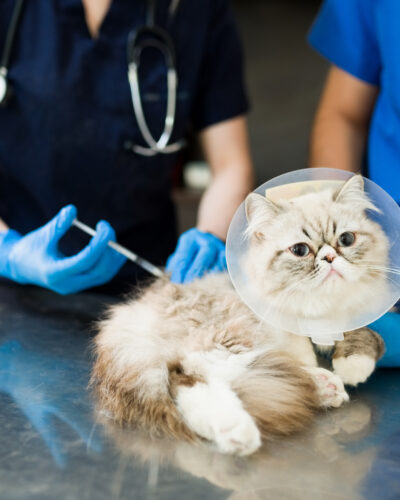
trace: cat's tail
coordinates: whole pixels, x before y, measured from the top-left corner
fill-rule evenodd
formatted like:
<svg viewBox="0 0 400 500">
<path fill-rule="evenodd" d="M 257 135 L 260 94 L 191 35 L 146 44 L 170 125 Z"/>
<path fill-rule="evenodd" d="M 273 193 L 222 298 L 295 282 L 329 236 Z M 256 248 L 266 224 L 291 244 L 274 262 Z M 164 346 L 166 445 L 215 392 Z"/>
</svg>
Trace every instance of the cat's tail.
<svg viewBox="0 0 400 500">
<path fill-rule="evenodd" d="M 310 422 L 316 410 L 321 407 L 320 398 L 315 384 L 311 376 L 293 360 L 285 354 L 273 353 L 264 353 L 256 358 L 242 375 L 233 382 L 233 389 L 240 398 L 245 409 L 255 420 L 264 439 L 269 439 L 276 436 L 289 435 L 306 427 Z"/>
</svg>

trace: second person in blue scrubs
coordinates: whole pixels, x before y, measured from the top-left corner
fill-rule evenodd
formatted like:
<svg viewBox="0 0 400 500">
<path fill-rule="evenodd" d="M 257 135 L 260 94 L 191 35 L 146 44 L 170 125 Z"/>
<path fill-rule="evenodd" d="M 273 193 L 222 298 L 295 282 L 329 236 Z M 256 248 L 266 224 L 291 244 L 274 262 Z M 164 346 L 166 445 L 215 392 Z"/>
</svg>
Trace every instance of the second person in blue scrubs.
<svg viewBox="0 0 400 500">
<path fill-rule="evenodd" d="M 143 144 L 133 111 L 127 72 L 126 50 L 129 31 L 145 24 L 149 2 L 142 0 L 38 0 L 25 2 L 12 51 L 8 77 L 13 89 L 12 98 L 0 111 L 0 276 L 22 283 L 43 286 L 64 294 L 102 285 L 110 280 L 114 290 L 124 290 L 127 283 L 134 283 L 141 274 L 137 268 L 106 246 L 113 238 L 159 266 L 164 264 L 176 245 L 175 215 L 171 199 L 171 174 L 180 158 L 179 153 L 147 157 L 125 150 L 126 141 Z M 213 182 L 202 199 L 196 228 L 183 235 L 167 266 L 175 282 L 189 281 L 207 271 L 216 271 L 225 267 L 224 240 L 232 214 L 252 186 L 252 170 L 247 140 L 245 116 L 248 107 L 243 81 L 243 69 L 240 42 L 228 0 L 156 0 L 155 5 L 156 24 L 167 30 L 175 46 L 178 78 L 177 113 L 172 142 L 185 138 L 191 130 L 198 131 L 200 142 L 213 172 Z M 165 69 L 156 54 L 147 49 L 142 60 L 140 86 L 145 114 L 154 136 L 158 137 L 164 127 L 166 100 Z M 0 52 L 3 48 L 15 2 L 7 0 L 0 4 Z M 85 223 L 97 227 L 97 235 L 88 243 L 83 234 L 70 226 L 77 215 Z"/>
<path fill-rule="evenodd" d="M 400 2 L 396 0 L 325 0 L 310 32 L 309 41 L 314 48 L 332 63 L 317 112 L 311 137 L 310 164 L 315 167 L 325 166 L 359 172 L 366 161 L 369 177 L 383 188 L 399 203 L 400 199 Z M 400 366 L 400 314 L 391 311 L 371 326 L 384 337 L 387 351 L 381 363 L 387 366 Z"/>
</svg>

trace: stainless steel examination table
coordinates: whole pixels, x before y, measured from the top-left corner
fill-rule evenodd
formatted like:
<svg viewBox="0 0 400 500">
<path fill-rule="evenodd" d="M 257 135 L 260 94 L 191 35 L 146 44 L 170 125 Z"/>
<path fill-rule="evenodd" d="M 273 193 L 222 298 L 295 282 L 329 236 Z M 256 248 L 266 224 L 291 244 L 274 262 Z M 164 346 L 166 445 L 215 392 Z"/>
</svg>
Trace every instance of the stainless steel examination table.
<svg viewBox="0 0 400 500">
<path fill-rule="evenodd" d="M 0 284 L 0 500 L 29 499 L 51 500 L 154 499 L 233 499 L 237 500 L 358 499 L 377 500 L 400 499 L 400 370 L 379 370 L 367 384 L 351 392 L 352 403 L 321 415 L 310 429 L 294 438 L 268 444 L 255 456 L 245 459 L 219 455 L 206 445 L 198 447 L 166 440 L 154 441 L 132 430 L 123 430 L 112 425 L 105 415 L 95 410 L 88 385 L 90 366 L 90 340 L 93 334 L 92 324 L 106 303 L 112 301 L 106 297 L 87 294 L 63 298 L 44 290 Z"/>
</svg>

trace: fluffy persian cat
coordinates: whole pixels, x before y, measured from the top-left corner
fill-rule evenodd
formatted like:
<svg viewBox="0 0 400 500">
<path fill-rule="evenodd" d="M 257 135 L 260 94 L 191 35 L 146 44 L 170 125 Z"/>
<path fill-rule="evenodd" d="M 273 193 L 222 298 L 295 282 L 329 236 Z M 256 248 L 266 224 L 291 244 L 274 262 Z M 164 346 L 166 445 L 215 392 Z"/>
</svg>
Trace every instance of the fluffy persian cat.
<svg viewBox="0 0 400 500">
<path fill-rule="evenodd" d="M 99 332 L 95 340 L 95 361 L 92 378 L 100 406 L 118 422 L 133 424 L 157 433 L 166 433 L 174 437 L 195 440 L 202 438 L 213 442 L 220 452 L 249 455 L 260 447 L 262 440 L 290 434 L 306 426 L 318 409 L 339 406 L 349 399 L 343 384 L 355 385 L 368 379 L 384 350 L 383 342 L 377 334 L 367 328 L 345 333 L 345 338 L 331 349 L 332 371 L 317 366 L 317 349 L 308 338 L 277 330 L 262 321 L 242 302 L 232 286 L 228 274 L 205 276 L 188 285 L 173 284 L 167 279 L 159 279 L 140 294 L 110 309 L 106 319 L 99 324 Z M 368 218 L 366 211 L 376 209 L 365 193 L 361 176 L 354 176 L 337 191 L 328 190 L 302 196 L 276 204 L 257 194 L 250 194 L 245 202 L 248 224 L 249 252 L 247 265 L 255 287 L 271 301 L 284 302 L 289 314 L 299 314 L 305 317 L 326 314 L 345 316 L 357 313 L 374 291 L 384 288 L 386 278 L 384 270 L 388 259 L 388 242 L 380 226 Z M 288 288 L 293 292 L 289 301 L 285 299 Z"/>
</svg>

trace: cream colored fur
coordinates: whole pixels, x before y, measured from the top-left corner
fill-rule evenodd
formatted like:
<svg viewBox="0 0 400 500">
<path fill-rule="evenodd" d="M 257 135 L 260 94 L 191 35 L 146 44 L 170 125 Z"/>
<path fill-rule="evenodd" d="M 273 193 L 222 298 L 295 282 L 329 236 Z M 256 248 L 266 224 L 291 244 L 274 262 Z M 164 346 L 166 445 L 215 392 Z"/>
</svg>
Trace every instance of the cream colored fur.
<svg viewBox="0 0 400 500">
<path fill-rule="evenodd" d="M 370 357 L 370 356 L 362 354 L 352 354 L 351 356 L 334 359 L 332 363 L 334 371 L 342 379 L 345 384 L 355 386 L 360 383 L 365 382 L 375 369 L 375 360 Z"/>
<path fill-rule="evenodd" d="M 288 434 L 304 426 L 318 407 L 339 406 L 347 397 L 340 379 L 330 372 L 318 367 L 309 339 L 274 330 L 261 322 L 241 301 L 232 287 L 227 274 L 218 274 L 181 287 L 166 281 L 159 281 L 140 298 L 115 307 L 108 319 L 103 322 L 96 343 L 97 361 L 94 374 L 103 406 L 118 420 L 135 422 L 150 428 L 149 417 L 141 418 L 150 400 L 156 403 L 172 396 L 168 365 L 178 362 L 185 377 L 191 377 L 188 385 L 185 380 L 174 387 L 172 397 L 178 413 L 186 427 L 196 435 L 212 441 L 222 453 L 251 454 L 261 445 L 261 435 Z M 121 384 L 126 392 L 132 391 L 130 414 L 122 401 Z M 166 431 L 175 434 L 174 426 Z M 136 412 L 135 405 L 144 407 Z M 300 369 L 307 364 L 308 371 Z"/>
<path fill-rule="evenodd" d="M 188 285 L 176 285 L 165 279 L 158 280 L 141 295 L 113 308 L 99 326 L 100 331 L 95 340 L 96 361 L 92 380 L 97 389 L 100 405 L 110 413 L 116 421 L 134 424 L 156 433 L 163 431 L 175 437 L 195 440 L 200 437 L 212 441 L 220 452 L 246 455 L 258 450 L 263 438 L 289 434 L 306 426 L 317 408 L 337 407 L 349 399 L 339 376 L 344 370 L 342 361 L 338 361 L 337 375 L 317 366 L 317 360 L 310 339 L 278 330 L 263 322 L 241 301 L 232 286 L 228 274 L 217 274 L 200 279 Z M 265 219 L 271 208 L 262 200 L 249 198 L 247 207 L 252 241 L 250 247 L 251 273 L 257 286 L 263 286 L 266 294 L 283 283 L 282 278 L 294 257 L 288 254 L 284 258 L 283 270 L 268 265 L 279 247 L 281 253 L 305 237 L 298 234 L 298 227 L 316 215 L 318 205 L 320 218 L 337 217 L 337 232 L 348 230 L 363 231 L 367 256 L 386 262 L 387 243 L 379 228 L 365 217 L 364 212 L 369 202 L 358 188 L 359 215 L 350 214 L 347 197 L 357 200 L 357 189 L 350 183 L 349 193 L 313 195 L 306 195 L 301 203 L 294 202 L 284 209 L 273 207 L 275 219 Z M 356 289 L 365 300 L 372 277 L 347 261 L 341 268 L 351 294 L 338 282 L 322 285 L 323 275 L 301 289 L 290 312 L 308 315 L 314 310 L 325 311 L 328 299 L 332 309 L 347 314 L 359 306 L 359 299 L 353 300 Z M 375 244 L 373 249 L 368 236 L 373 230 Z M 379 283 L 379 273 L 374 275 L 375 291 Z M 281 210 L 288 210 L 291 215 L 287 217 Z M 311 268 L 307 265 L 300 272 Z"/>
<path fill-rule="evenodd" d="M 266 303 L 285 314 L 289 314 L 295 317 L 337 319 L 339 314 L 343 321 L 355 315 L 360 315 L 374 305 L 379 309 L 379 300 L 386 298 L 387 286 L 387 277 L 385 269 L 388 264 L 388 240 L 381 227 L 367 216 L 365 209 L 378 211 L 364 194 L 362 176 L 354 176 L 345 185 L 341 192 L 335 193 L 328 189 L 318 193 L 309 193 L 276 205 L 259 195 L 251 194 L 245 202 L 249 221 L 248 235 L 252 242 L 244 263 L 253 284 Z M 349 231 L 356 235 L 355 244 L 347 248 L 336 246 L 339 236 Z M 288 250 L 297 243 L 306 243 L 311 251 L 307 257 L 298 258 Z M 324 259 L 329 254 L 336 257 L 331 264 Z M 329 274 L 332 269 L 338 271 L 342 276 Z"/>
</svg>

